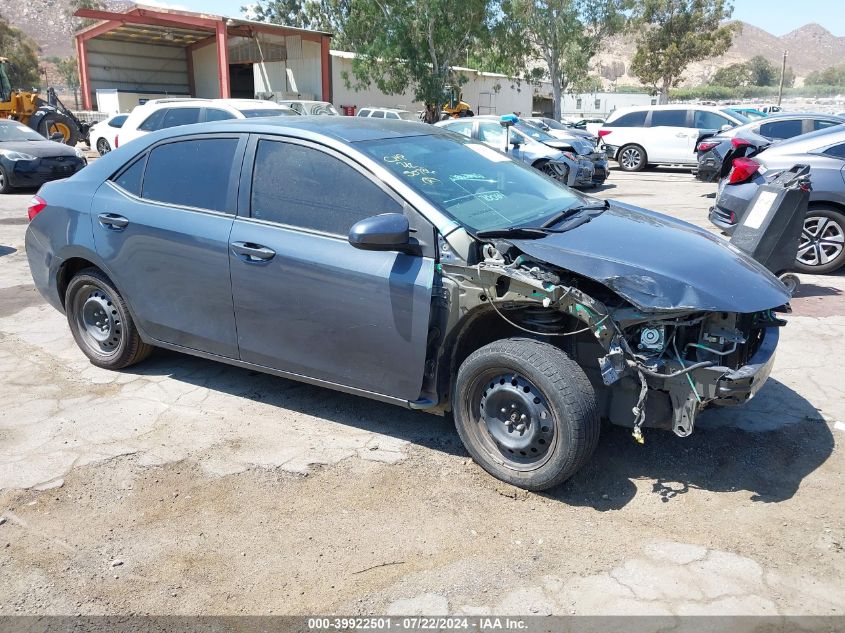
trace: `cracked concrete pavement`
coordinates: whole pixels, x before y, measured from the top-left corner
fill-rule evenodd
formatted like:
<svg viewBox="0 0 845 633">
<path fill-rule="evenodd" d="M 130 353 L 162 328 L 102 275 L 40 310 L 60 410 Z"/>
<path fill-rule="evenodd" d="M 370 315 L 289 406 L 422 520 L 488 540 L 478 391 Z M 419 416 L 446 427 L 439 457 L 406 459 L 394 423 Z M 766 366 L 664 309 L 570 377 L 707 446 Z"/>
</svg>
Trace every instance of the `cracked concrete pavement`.
<svg viewBox="0 0 845 633">
<path fill-rule="evenodd" d="M 845 510 L 841 494 L 845 480 L 839 422 L 845 422 L 845 395 L 838 369 L 845 331 L 845 275 L 803 276 L 770 382 L 746 407 L 707 411 L 690 439 L 647 431 L 645 447 L 634 444 L 624 429 L 605 428 L 594 461 L 567 484 L 545 494 L 528 494 L 493 480 L 470 462 L 448 420 L 174 353 L 158 351 L 148 362 L 118 374 L 93 367 L 75 347 L 63 316 L 45 304 L 32 286 L 23 249 L 27 193 L 0 196 L 0 518 L 0 613 L 245 613 L 772 614 L 842 614 L 845 610 Z M 704 226 L 713 186 L 694 182 L 688 174 L 665 168 L 636 175 L 616 173 L 598 194 L 669 212 Z"/>
</svg>

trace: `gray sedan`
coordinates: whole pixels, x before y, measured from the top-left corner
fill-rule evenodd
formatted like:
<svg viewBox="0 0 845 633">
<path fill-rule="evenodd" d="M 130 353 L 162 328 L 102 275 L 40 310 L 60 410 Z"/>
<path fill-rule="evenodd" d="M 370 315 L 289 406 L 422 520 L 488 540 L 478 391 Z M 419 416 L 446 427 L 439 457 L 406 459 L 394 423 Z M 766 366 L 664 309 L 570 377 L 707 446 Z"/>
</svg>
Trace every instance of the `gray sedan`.
<svg viewBox="0 0 845 633">
<path fill-rule="evenodd" d="M 839 125 L 784 141 L 769 147 L 752 158 L 737 159 L 729 175 L 720 182 L 716 202 L 710 213 L 710 221 L 729 234 L 742 219 L 759 186 L 770 180 L 781 171 L 797 164 L 808 164 L 811 168 L 812 191 L 795 267 L 800 272 L 819 274 L 831 273 L 845 265 L 845 161 L 845 125 Z"/>
</svg>

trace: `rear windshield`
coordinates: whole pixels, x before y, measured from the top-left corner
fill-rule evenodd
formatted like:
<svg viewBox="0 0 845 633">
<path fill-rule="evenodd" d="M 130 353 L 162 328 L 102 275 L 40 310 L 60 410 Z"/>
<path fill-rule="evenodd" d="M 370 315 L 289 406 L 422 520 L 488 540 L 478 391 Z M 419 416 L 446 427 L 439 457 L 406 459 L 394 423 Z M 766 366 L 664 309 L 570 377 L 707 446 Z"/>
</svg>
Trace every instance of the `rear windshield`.
<svg viewBox="0 0 845 633">
<path fill-rule="evenodd" d="M 298 116 L 297 112 L 291 109 L 281 109 L 264 108 L 260 109 L 244 109 L 238 110 L 247 118 L 273 117 L 276 116 Z"/>
<path fill-rule="evenodd" d="M 535 225 L 582 200 L 571 190 L 531 168 L 512 160 L 507 156 L 483 144 L 454 134 L 445 135 L 415 136 L 412 143 L 408 138 L 389 138 L 355 143 L 357 147 L 388 169 L 438 208 L 472 231 Z"/>
<path fill-rule="evenodd" d="M 411 121 L 417 121 L 418 117 L 414 113 L 407 111 L 400 111 L 397 113 L 401 119 Z"/>
</svg>

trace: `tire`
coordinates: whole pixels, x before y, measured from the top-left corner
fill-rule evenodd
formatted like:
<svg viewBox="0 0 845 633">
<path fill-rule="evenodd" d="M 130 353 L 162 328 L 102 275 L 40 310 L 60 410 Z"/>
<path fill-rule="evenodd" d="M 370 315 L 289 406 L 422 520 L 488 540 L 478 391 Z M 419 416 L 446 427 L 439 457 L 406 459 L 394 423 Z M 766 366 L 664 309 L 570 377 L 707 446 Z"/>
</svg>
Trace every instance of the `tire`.
<svg viewBox="0 0 845 633">
<path fill-rule="evenodd" d="M 76 146 L 80 139 L 79 131 L 75 122 L 67 116 L 59 112 L 50 112 L 44 116 L 39 125 L 39 131 L 45 138 L 49 139 L 52 134 L 56 132 L 61 132 L 64 138 L 63 143 L 72 147 Z"/>
<path fill-rule="evenodd" d="M 818 207 L 809 209 L 806 216 L 795 264 L 795 270 L 802 273 L 815 274 L 826 274 L 834 272 L 845 265 L 845 214 L 835 209 Z"/>
<path fill-rule="evenodd" d="M 620 167 L 623 171 L 634 172 L 643 170 L 647 165 L 647 156 L 645 151 L 641 146 L 634 144 L 630 144 L 624 146 L 619 149 L 616 155 L 616 159 Z"/>
<path fill-rule="evenodd" d="M 95 366 L 117 371 L 146 359 L 154 348 L 142 341 L 125 302 L 110 280 L 97 268 L 87 268 L 76 274 L 69 283 L 65 295 L 65 306 L 68 323 L 77 345 Z"/>
<path fill-rule="evenodd" d="M 10 183 L 7 171 L 4 166 L 0 165 L 0 194 L 5 194 L 10 193 L 13 189 Z"/>
<path fill-rule="evenodd" d="M 491 343 L 474 352 L 460 366 L 454 386 L 453 400 L 454 416 L 458 433 L 471 456 L 483 469 L 498 479 L 527 490 L 540 491 L 560 484 L 584 466 L 591 456 L 598 442 L 600 422 L 593 388 L 583 371 L 564 351 L 547 343 L 524 338 L 511 338 Z M 493 411 L 487 417 L 484 411 Z"/>
<path fill-rule="evenodd" d="M 102 156 L 110 152 L 111 151 L 111 147 L 108 141 L 103 137 L 102 137 L 97 140 L 96 145 L 96 149 L 99 155 Z"/>
</svg>

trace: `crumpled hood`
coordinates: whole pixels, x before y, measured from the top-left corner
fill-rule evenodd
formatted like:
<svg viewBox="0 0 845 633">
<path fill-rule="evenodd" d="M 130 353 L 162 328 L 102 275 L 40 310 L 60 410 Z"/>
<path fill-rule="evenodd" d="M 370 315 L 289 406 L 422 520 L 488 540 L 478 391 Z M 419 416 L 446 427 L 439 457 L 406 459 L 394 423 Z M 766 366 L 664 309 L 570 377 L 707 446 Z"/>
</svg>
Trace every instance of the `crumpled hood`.
<svg viewBox="0 0 845 633">
<path fill-rule="evenodd" d="M 664 215 L 613 201 L 611 207 L 585 224 L 566 232 L 534 240 L 509 240 L 529 256 L 602 283 L 640 310 L 653 311 L 682 309 L 750 313 L 782 306 L 791 299 L 784 285 L 763 266 L 708 231 Z"/>
<path fill-rule="evenodd" d="M 37 157 L 53 157 L 60 156 L 77 157 L 73 147 L 45 139 L 36 141 L 8 141 L 0 142 L 0 150 L 6 150 L 19 152 L 31 155 Z"/>
</svg>

